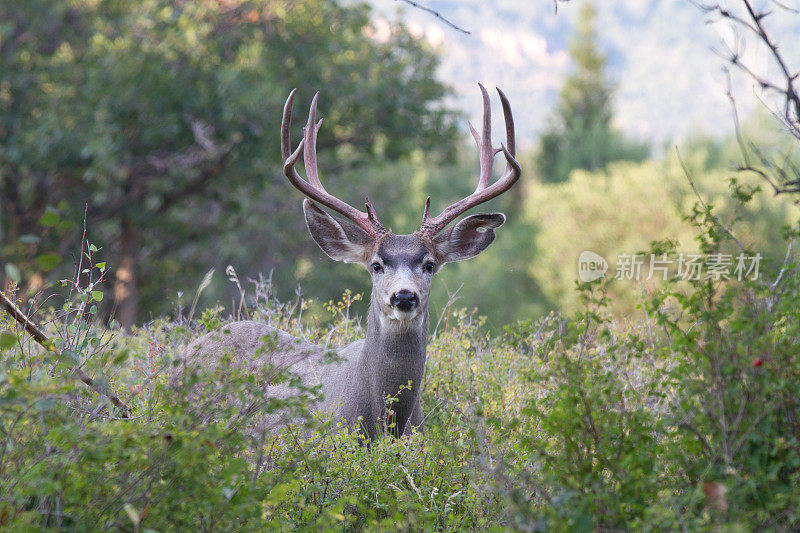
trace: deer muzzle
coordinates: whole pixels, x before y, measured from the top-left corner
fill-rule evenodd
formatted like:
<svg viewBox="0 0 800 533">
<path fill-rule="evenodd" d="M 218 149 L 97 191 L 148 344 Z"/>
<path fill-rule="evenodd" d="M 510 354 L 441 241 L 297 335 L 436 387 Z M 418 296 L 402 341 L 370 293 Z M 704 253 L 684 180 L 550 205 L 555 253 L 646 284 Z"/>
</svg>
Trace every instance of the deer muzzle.
<svg viewBox="0 0 800 533">
<path fill-rule="evenodd" d="M 419 297 L 413 292 L 404 289 L 393 294 L 390 299 L 390 304 L 399 310 L 405 312 L 409 312 L 419 305 Z"/>
</svg>

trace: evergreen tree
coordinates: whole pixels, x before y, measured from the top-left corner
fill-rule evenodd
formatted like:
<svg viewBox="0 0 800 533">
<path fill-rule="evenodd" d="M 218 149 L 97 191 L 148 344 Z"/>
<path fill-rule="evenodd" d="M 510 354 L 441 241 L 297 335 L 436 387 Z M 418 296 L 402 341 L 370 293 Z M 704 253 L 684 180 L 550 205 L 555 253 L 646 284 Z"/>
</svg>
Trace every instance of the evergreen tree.
<svg viewBox="0 0 800 533">
<path fill-rule="evenodd" d="M 611 103 L 614 87 L 605 74 L 606 56 L 598 47 L 596 32 L 596 11 L 593 5 L 587 2 L 582 7 L 579 15 L 577 31 L 569 46 L 569 52 L 575 66 L 574 71 L 565 80 L 559 95 L 559 102 L 547 130 L 542 136 L 537 166 L 544 181 L 562 182 L 567 180 L 571 171 L 577 169 L 593 170 L 605 167 L 609 162 L 619 160 L 643 160 L 648 154 L 647 146 L 626 141 L 619 132 L 612 128 L 612 114 Z"/>
</svg>

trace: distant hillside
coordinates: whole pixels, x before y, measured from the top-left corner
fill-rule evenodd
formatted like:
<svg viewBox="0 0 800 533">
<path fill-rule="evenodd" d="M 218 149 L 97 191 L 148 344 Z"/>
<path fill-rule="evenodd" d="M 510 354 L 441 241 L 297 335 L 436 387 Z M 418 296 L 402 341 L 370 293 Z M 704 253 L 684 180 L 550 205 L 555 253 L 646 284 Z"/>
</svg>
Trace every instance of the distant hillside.
<svg viewBox="0 0 800 533">
<path fill-rule="evenodd" d="M 627 133 L 658 146 L 700 132 L 719 138 L 731 131 L 730 106 L 724 94 L 725 79 L 722 69 L 724 62 L 711 48 L 722 49 L 721 38 L 731 38 L 731 31 L 722 24 L 708 24 L 700 10 L 688 1 L 644 0 L 604 0 L 598 3 L 599 39 L 609 58 L 609 73 L 618 85 L 615 102 L 617 124 Z M 547 115 L 555 101 L 561 79 L 570 66 L 566 45 L 580 1 L 559 4 L 558 14 L 554 13 L 552 0 L 498 0 L 491 2 L 480 0 L 424 0 L 420 2 L 471 33 L 467 35 L 452 29 L 433 16 L 396 0 L 367 0 L 374 8 L 379 18 L 393 20 L 400 17 L 442 50 L 441 78 L 454 86 L 457 93 L 457 105 L 475 121 L 480 111 L 475 82 L 499 86 L 509 95 L 517 118 L 519 134 L 523 143 L 532 143 L 545 124 Z M 766 21 L 787 52 L 800 34 L 800 16 L 777 11 Z M 734 88 L 745 113 L 755 105 L 752 84 L 737 73 Z M 756 57 L 755 43 L 750 43 L 746 51 L 756 64 L 766 64 L 766 56 Z M 800 68 L 800 47 L 797 47 L 795 67 Z"/>
</svg>

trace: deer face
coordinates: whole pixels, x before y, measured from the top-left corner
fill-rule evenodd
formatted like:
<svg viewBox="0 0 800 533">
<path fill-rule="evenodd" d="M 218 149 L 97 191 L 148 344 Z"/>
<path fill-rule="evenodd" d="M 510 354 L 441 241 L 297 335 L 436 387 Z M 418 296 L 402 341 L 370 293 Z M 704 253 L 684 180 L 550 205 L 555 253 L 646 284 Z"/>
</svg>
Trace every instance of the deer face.
<svg viewBox="0 0 800 533">
<path fill-rule="evenodd" d="M 416 235 L 400 235 L 388 234 L 375 244 L 370 258 L 366 266 L 372 277 L 374 302 L 379 305 L 382 315 L 391 320 L 403 322 L 416 319 L 427 306 L 432 279 L 440 264 L 433 246 Z"/>
<path fill-rule="evenodd" d="M 394 235 L 381 225 L 367 197 L 364 213 L 327 192 L 319 179 L 316 154 L 317 134 L 323 120 L 317 121 L 318 92 L 313 98 L 302 141 L 293 151 L 291 139 L 291 120 L 293 103 L 296 91 L 291 92 L 284 107 L 281 128 L 281 150 L 284 161 L 284 173 L 292 185 L 312 199 L 346 217 L 350 222 L 332 217 L 306 199 L 303 204 L 307 224 L 312 237 L 327 255 L 335 260 L 362 264 L 371 273 L 373 284 L 371 308 L 378 309 L 380 319 L 390 324 L 409 324 L 427 315 L 428 297 L 433 276 L 443 263 L 471 258 L 484 250 L 494 239 L 494 230 L 505 222 L 505 215 L 498 213 L 473 215 L 462 219 L 448 229 L 449 224 L 466 211 L 504 193 L 520 178 L 521 168 L 515 158 L 515 139 L 513 118 L 508 100 L 498 88 L 506 125 L 506 144 L 496 149 L 491 143 L 491 107 L 488 92 L 479 84 L 483 99 L 484 114 L 481 133 L 469 126 L 478 147 L 480 172 L 477 187 L 473 193 L 451 205 L 434 218 L 430 214 L 430 197 L 426 203 L 420 229 L 412 235 Z M 500 178 L 492 183 L 492 168 L 495 155 L 502 152 L 506 160 L 506 169 Z M 294 167 L 302 154 L 307 177 L 303 178 Z"/>
<path fill-rule="evenodd" d="M 380 316 L 391 324 L 410 323 L 426 315 L 432 278 L 444 263 L 471 258 L 485 250 L 494 239 L 494 229 L 505 223 L 505 216 L 500 213 L 480 214 L 464 218 L 452 227 L 433 238 L 419 232 L 408 235 L 398 235 L 386 233 L 376 238 L 372 237 L 356 225 L 330 216 L 311 202 L 304 200 L 304 211 L 309 232 L 323 251 L 334 260 L 362 264 L 371 275 L 373 286 L 372 300 L 380 312 Z"/>
</svg>

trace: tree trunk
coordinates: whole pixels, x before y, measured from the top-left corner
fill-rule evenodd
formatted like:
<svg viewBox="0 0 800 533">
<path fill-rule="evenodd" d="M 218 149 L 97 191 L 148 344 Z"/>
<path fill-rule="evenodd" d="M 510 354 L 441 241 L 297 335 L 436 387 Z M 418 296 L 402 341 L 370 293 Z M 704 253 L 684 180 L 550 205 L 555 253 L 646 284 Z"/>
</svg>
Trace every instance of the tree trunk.
<svg viewBox="0 0 800 533">
<path fill-rule="evenodd" d="M 115 310 L 115 319 L 128 331 L 137 319 L 139 294 L 138 287 L 138 267 L 140 248 L 140 237 L 138 229 L 134 227 L 128 216 L 123 215 L 121 223 L 120 248 L 118 267 L 116 271 L 116 279 L 114 288 Z"/>
</svg>

